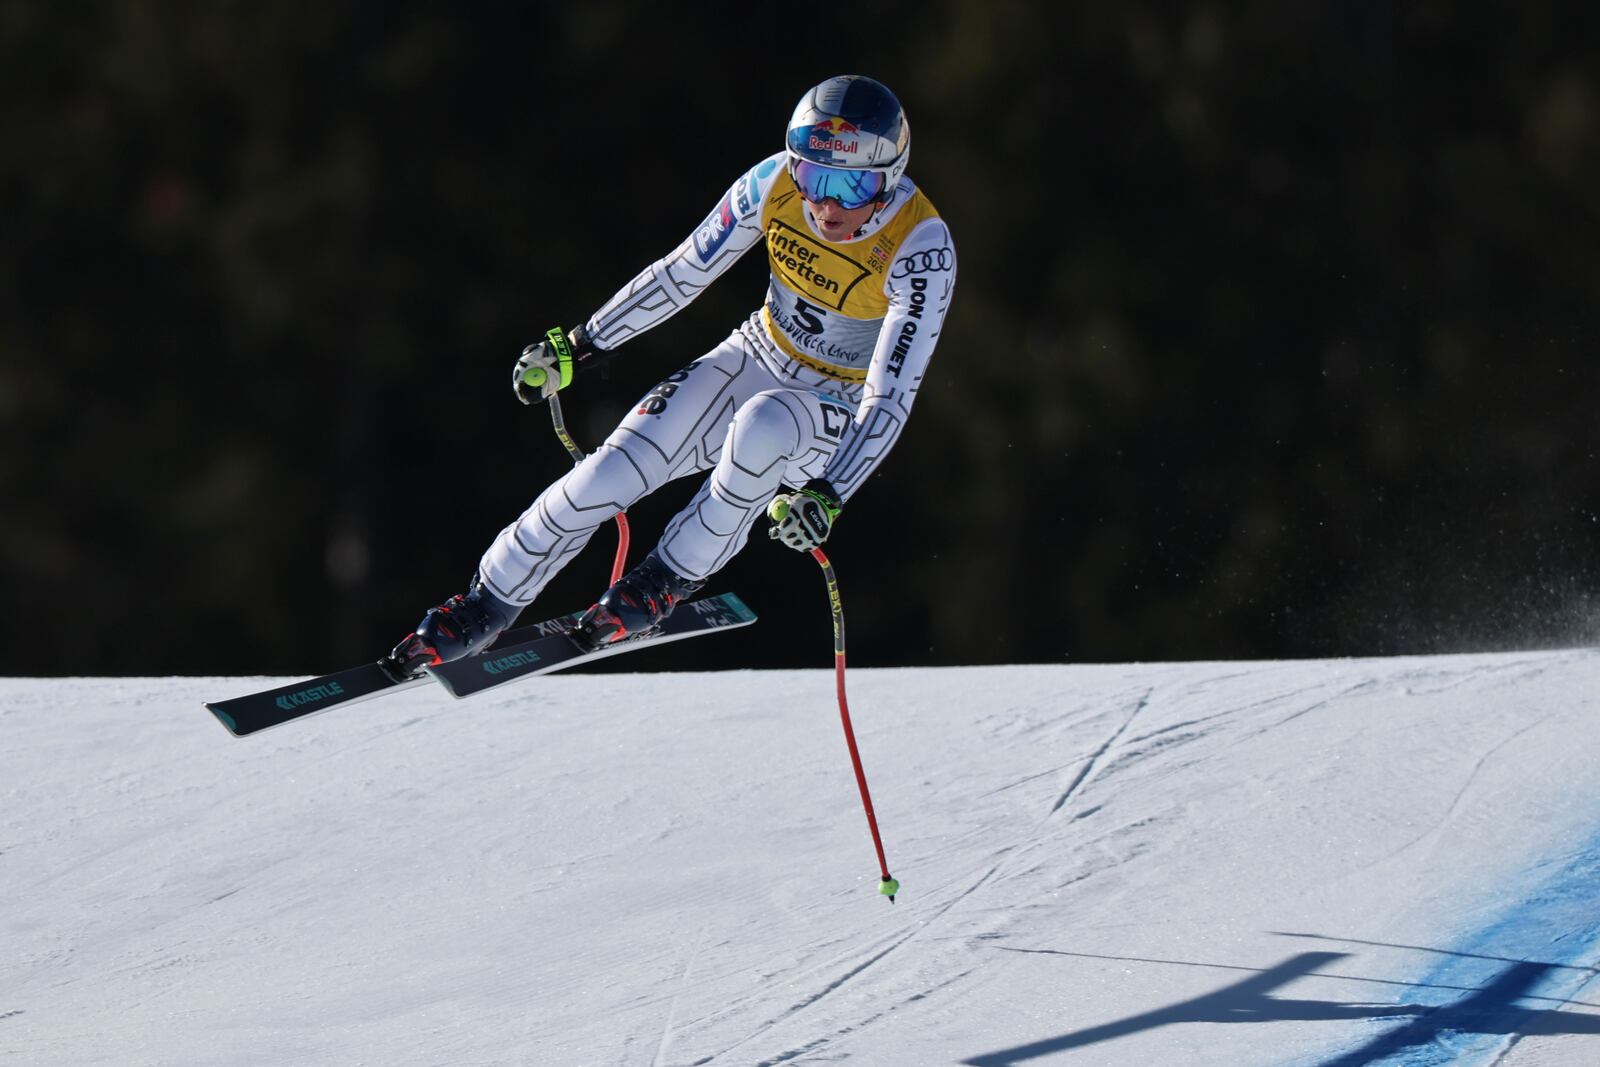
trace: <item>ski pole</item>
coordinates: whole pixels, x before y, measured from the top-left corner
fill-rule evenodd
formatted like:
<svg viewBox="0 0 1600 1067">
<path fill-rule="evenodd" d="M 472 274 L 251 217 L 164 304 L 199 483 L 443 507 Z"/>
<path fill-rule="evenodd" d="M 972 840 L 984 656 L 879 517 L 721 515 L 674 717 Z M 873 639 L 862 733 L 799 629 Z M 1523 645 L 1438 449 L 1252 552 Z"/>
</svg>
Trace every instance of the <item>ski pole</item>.
<svg viewBox="0 0 1600 1067">
<path fill-rule="evenodd" d="M 548 400 L 554 430 L 576 465 L 584 460 L 585 454 L 569 433 L 565 425 L 564 416 L 557 394 L 552 394 Z M 619 511 L 615 516 L 619 536 L 618 546 L 613 565 L 611 584 L 615 584 L 623 576 L 630 539 L 629 525 L 624 512 Z"/>
<path fill-rule="evenodd" d="M 880 893 L 893 903 L 900 885 L 889 872 L 870 794 L 855 738 L 847 704 L 845 678 L 846 665 L 844 620 L 841 597 L 835 573 L 828 558 L 820 547 L 813 547 L 810 553 L 821 567 L 827 584 L 833 621 L 837 697 L 843 730 L 881 871 Z"/>
</svg>

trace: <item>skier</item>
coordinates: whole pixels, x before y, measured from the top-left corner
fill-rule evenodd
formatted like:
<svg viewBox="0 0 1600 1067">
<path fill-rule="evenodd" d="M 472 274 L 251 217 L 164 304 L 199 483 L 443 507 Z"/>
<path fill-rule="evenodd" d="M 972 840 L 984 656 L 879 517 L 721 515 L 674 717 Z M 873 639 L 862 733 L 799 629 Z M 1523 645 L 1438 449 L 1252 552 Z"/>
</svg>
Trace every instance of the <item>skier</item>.
<svg viewBox="0 0 1600 1067">
<path fill-rule="evenodd" d="M 887 87 L 867 77 L 830 78 L 805 94 L 789 121 L 785 149 L 761 161 L 737 180 L 702 225 L 671 253 L 646 268 L 578 328 L 551 330 L 516 361 L 512 386 L 523 404 L 543 401 L 571 383 L 577 371 L 680 310 L 751 248 L 764 242 L 771 277 L 764 304 L 723 342 L 652 389 L 600 447 L 547 488 L 489 547 L 467 592 L 434 607 L 382 662 L 396 679 L 483 650 L 528 605 L 603 523 L 670 480 L 709 469 L 711 474 L 645 559 L 604 592 L 582 618 L 574 635 L 590 648 L 650 632 L 741 548 L 751 525 L 767 511 L 771 537 L 804 552 L 824 542 L 844 505 L 885 457 L 905 425 L 950 304 L 956 261 L 948 229 L 928 199 L 905 174 L 910 132 L 901 106 Z"/>
</svg>

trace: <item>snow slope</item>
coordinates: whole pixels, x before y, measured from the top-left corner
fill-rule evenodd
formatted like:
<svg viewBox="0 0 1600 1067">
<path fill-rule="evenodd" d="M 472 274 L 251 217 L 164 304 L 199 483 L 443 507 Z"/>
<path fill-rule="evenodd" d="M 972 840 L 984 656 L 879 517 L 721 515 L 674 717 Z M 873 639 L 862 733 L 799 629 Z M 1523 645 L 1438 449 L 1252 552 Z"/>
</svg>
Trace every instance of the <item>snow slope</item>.
<svg viewBox="0 0 1600 1067">
<path fill-rule="evenodd" d="M 334 712 L 241 741 L 230 738 L 199 703 L 258 687 L 259 679 L 0 680 L 0 1060 L 30 1065 L 159 1064 L 1052 1065 L 1506 1064 L 1515 1067 L 1600 1064 L 1600 653 L 1575 651 L 1363 661 L 851 671 L 851 706 L 900 898 L 884 901 L 839 726 L 830 671 L 551 676 L 465 703 L 427 689 Z"/>
</svg>

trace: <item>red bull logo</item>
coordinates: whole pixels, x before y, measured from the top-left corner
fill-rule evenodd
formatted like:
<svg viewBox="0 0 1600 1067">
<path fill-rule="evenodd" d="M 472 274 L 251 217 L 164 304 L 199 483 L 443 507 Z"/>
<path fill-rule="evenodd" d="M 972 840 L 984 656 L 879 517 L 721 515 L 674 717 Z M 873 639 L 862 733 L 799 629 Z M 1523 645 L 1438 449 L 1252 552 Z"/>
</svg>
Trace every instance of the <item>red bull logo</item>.
<svg viewBox="0 0 1600 1067">
<path fill-rule="evenodd" d="M 859 127 L 841 118 L 829 118 L 813 125 L 808 138 L 808 148 L 815 150 L 849 154 L 856 152 L 859 148 Z"/>
</svg>

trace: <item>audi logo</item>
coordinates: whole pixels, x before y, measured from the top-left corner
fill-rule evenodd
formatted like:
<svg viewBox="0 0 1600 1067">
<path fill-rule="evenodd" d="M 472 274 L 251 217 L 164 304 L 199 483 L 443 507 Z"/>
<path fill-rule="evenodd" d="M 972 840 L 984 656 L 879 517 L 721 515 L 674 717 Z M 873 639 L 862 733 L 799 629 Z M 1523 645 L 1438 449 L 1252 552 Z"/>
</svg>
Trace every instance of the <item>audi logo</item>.
<svg viewBox="0 0 1600 1067">
<path fill-rule="evenodd" d="M 934 250 L 920 251 L 901 258 L 896 261 L 895 268 L 891 276 L 897 278 L 918 274 L 953 270 L 953 253 L 951 248 L 947 246 Z"/>
</svg>

